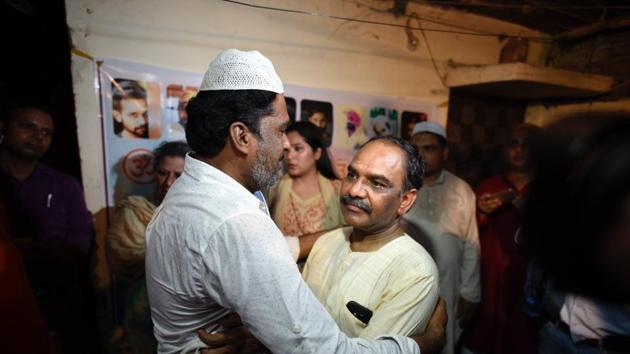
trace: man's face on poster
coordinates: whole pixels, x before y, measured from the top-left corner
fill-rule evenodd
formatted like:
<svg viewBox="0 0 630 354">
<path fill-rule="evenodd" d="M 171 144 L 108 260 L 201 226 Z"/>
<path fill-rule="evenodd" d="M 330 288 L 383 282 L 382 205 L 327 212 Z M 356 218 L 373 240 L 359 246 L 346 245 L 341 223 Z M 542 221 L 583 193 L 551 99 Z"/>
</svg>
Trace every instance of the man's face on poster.
<svg viewBox="0 0 630 354">
<path fill-rule="evenodd" d="M 322 129 L 326 127 L 327 123 L 325 114 L 322 112 L 314 112 L 308 119 L 309 121 L 318 127 Z"/>
<path fill-rule="evenodd" d="M 122 137 L 129 138 L 148 138 L 148 106 L 145 99 L 123 98 L 120 103 L 120 109 L 113 112 L 116 121 L 122 124 L 123 129 L 121 133 Z"/>
</svg>

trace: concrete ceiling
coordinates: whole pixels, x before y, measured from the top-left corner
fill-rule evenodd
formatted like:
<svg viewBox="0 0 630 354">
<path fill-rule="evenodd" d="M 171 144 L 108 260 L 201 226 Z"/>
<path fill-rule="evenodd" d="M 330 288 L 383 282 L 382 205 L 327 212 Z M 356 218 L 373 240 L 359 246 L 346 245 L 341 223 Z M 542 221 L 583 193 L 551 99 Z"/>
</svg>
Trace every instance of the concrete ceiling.
<svg viewBox="0 0 630 354">
<path fill-rule="evenodd" d="M 630 19 L 630 0 L 621 1 L 609 0 L 582 0 L 578 1 L 572 0 L 508 0 L 415 0 L 415 2 L 433 5 L 448 9 L 455 9 L 502 20 L 514 23 L 552 35 L 556 35 L 605 22 L 616 21 L 622 19 Z"/>
</svg>

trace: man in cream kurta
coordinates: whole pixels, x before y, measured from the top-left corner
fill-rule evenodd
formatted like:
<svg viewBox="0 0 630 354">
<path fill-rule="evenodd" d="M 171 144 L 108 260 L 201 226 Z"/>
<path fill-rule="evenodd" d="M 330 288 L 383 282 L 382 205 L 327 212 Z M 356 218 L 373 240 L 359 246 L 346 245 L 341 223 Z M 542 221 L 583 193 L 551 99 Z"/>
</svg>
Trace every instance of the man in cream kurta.
<svg viewBox="0 0 630 354">
<path fill-rule="evenodd" d="M 433 257 L 439 270 L 440 282 L 440 296 L 446 300 L 449 319 L 447 326 L 447 342 L 442 353 L 453 353 L 458 339 L 474 311 L 474 307 L 481 301 L 479 238 L 475 213 L 476 209 L 475 194 L 467 183 L 453 174 L 443 169 L 448 153 L 446 142 L 446 133 L 442 127 L 432 122 L 423 122 L 415 126 L 411 141 L 427 164 L 427 173 L 423 181 L 424 185 L 419 191 L 414 207 L 403 217 L 411 226 L 407 231 L 426 247 Z"/>
<path fill-rule="evenodd" d="M 437 269 L 431 257 L 422 246 L 406 235 L 394 239 L 375 252 L 352 252 L 349 240 L 352 226 L 335 230 L 321 236 L 312 249 L 303 272 L 303 278 L 324 305 L 342 331 L 351 337 L 372 339 L 385 333 L 405 335 L 424 330 L 437 300 Z M 364 324 L 352 315 L 345 305 L 350 301 L 354 301 L 375 312 L 368 324 Z"/>
<path fill-rule="evenodd" d="M 402 231 L 399 225 L 400 217 L 412 207 L 417 189 L 421 184 L 421 164 L 416 152 L 408 142 L 395 137 L 384 137 L 369 142 L 360 149 L 348 167 L 348 174 L 342 182 L 341 191 L 342 212 L 346 221 L 351 227 L 337 229 L 321 236 L 311 250 L 302 276 L 313 292 L 324 305 L 342 331 L 349 336 L 371 339 L 385 333 L 408 335 L 425 329 L 433 309 L 438 299 L 438 280 L 437 267 L 425 249 Z M 358 319 L 346 306 L 352 300 L 373 313 L 368 321 Z"/>
</svg>

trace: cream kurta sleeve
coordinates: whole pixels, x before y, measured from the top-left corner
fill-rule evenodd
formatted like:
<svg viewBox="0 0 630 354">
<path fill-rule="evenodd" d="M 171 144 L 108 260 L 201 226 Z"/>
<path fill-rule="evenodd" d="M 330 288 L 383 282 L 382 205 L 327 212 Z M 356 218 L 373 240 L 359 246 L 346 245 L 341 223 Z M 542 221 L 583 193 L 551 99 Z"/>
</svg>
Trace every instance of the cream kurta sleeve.
<svg viewBox="0 0 630 354">
<path fill-rule="evenodd" d="M 383 298 L 382 305 L 375 309 L 368 326 L 360 333 L 359 338 L 373 339 L 385 333 L 394 333 L 400 335 L 408 335 L 425 330 L 438 298 L 438 292 L 437 279 L 432 275 L 423 275 L 410 271 L 406 276 L 396 279 L 389 287 Z"/>
</svg>

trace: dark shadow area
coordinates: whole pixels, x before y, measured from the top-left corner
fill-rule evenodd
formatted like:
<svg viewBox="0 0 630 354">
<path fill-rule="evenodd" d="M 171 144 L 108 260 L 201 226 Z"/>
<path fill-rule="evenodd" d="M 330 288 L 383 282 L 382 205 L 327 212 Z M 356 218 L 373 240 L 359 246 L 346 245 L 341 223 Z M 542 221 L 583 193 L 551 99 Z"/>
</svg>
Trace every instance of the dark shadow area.
<svg viewBox="0 0 630 354">
<path fill-rule="evenodd" d="M 76 125 L 75 109 L 70 65 L 71 47 L 68 29 L 66 22 L 65 3 L 61 0 L 25 0 L 23 1 L 4 1 L 0 3 L 0 20 L 3 48 L 2 73 L 0 77 L 0 105 L 3 116 L 13 107 L 25 104 L 32 104 L 46 107 L 54 119 L 55 132 L 51 147 L 42 161 L 81 180 L 80 161 Z"/>
</svg>

